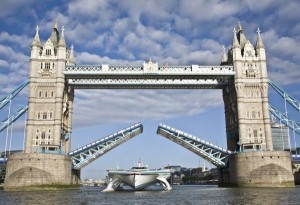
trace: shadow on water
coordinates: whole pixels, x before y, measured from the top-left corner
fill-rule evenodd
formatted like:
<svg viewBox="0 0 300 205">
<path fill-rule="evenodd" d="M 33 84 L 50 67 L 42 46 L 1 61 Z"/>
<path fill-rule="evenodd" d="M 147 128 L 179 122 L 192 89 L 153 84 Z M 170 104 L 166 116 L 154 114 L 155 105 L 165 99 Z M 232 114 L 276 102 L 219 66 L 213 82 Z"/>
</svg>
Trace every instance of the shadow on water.
<svg viewBox="0 0 300 205">
<path fill-rule="evenodd" d="M 134 191 L 129 189 L 125 189 L 121 191 L 111 192 L 100 192 L 106 187 L 82 187 L 78 190 L 52 191 L 19 192 L 5 192 L 0 189 L 0 204 L 10 205 L 21 204 L 30 204 L 65 205 L 69 205 L 78 204 L 82 205 L 99 204 L 168 204 L 212 204 L 216 205 L 233 204 L 273 204 L 300 204 L 300 186 L 296 186 L 296 188 L 219 188 L 215 186 L 179 185 L 173 187 L 172 191 L 164 191 L 159 187 L 151 187 L 144 191 Z"/>
</svg>

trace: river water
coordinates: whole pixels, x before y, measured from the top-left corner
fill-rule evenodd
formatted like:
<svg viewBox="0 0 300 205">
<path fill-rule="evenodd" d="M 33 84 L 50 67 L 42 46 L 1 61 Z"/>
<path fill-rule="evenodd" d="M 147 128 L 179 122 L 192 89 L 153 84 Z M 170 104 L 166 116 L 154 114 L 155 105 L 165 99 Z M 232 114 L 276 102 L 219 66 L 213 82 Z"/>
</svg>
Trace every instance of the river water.
<svg viewBox="0 0 300 205">
<path fill-rule="evenodd" d="M 227 204 L 233 205 L 240 204 L 275 205 L 279 204 L 294 205 L 300 205 L 300 186 L 296 186 L 296 188 L 219 188 L 216 186 L 192 186 L 179 185 L 173 186 L 173 190 L 169 191 L 162 191 L 160 187 L 153 187 L 145 191 L 121 191 L 105 193 L 101 192 L 105 187 L 82 187 L 78 190 L 52 191 L 22 192 L 5 192 L 0 189 L 0 204 L 7 205 L 25 204 L 32 205 L 69 205 L 78 204 L 82 205 L 103 204 L 114 204 L 145 205 L 149 204 L 162 205 L 175 205 L 179 204 L 183 205 L 202 204 L 224 205 Z"/>
</svg>

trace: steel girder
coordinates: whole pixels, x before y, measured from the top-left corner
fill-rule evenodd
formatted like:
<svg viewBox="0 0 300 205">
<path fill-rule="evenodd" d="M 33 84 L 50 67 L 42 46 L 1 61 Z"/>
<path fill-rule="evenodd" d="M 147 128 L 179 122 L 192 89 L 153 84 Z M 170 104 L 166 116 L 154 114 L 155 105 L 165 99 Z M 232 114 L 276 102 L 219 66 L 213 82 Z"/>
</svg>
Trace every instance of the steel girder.
<svg viewBox="0 0 300 205">
<path fill-rule="evenodd" d="M 206 141 L 200 139 L 194 136 L 163 124 L 160 124 L 157 130 L 157 134 L 161 135 L 193 152 L 218 167 L 222 167 L 226 166 L 227 157 L 233 153 L 230 151 L 225 149 L 218 146 L 212 144 Z"/>
<path fill-rule="evenodd" d="M 281 88 L 273 82 L 274 81 L 269 80 L 269 84 L 285 99 L 286 99 L 287 102 L 291 105 L 299 112 L 300 112 L 300 104 L 296 99 L 291 96 Z"/>
<path fill-rule="evenodd" d="M 25 106 L 19 110 L 14 114 L 8 117 L 8 118 L 1 122 L 0 127 L 0 132 L 2 132 L 4 130 L 14 122 L 25 113 L 28 109 L 28 105 Z"/>
<path fill-rule="evenodd" d="M 292 129 L 297 133 L 300 134 L 300 125 L 299 123 L 294 121 L 287 117 L 283 114 L 270 105 L 269 106 L 269 110 L 271 113 L 272 114 L 283 123 Z"/>
<path fill-rule="evenodd" d="M 1 100 L 0 103 L 0 109 L 1 109 L 11 100 L 25 87 L 26 87 L 26 85 L 30 82 L 27 80 L 24 82 L 13 91 L 6 97 Z"/>
<path fill-rule="evenodd" d="M 106 65 L 94 66 L 76 65 L 72 66 L 68 65 L 63 73 L 68 81 L 69 85 L 75 88 L 84 89 L 220 89 L 227 85 L 235 73 L 233 66 L 202 66 L 198 65 L 184 66 L 172 66 L 164 65 L 158 66 L 156 63 L 150 70 L 148 64 L 137 66 L 125 65 L 115 66 Z"/>
<path fill-rule="evenodd" d="M 137 123 L 137 124 L 121 130 L 120 131 L 105 137 L 86 145 L 75 150 L 69 153 L 71 157 L 73 164 L 73 168 L 79 170 L 77 169 L 81 169 L 96 159 L 112 149 L 141 133 L 143 132 L 143 127 L 141 123 Z"/>
</svg>

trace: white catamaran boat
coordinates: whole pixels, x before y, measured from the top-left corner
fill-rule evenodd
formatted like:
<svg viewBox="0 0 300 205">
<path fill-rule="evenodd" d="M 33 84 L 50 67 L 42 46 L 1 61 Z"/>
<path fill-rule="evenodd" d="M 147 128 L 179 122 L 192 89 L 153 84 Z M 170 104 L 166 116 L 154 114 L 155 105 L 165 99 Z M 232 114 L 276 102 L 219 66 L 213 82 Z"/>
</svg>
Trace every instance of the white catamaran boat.
<svg viewBox="0 0 300 205">
<path fill-rule="evenodd" d="M 104 192 L 109 191 L 114 191 L 120 189 L 121 184 L 125 184 L 131 187 L 135 190 L 142 190 L 154 184 L 158 183 L 162 185 L 165 190 L 171 190 L 172 188 L 166 179 L 171 176 L 170 171 L 171 173 L 170 169 L 148 169 L 148 166 L 143 166 L 141 162 L 138 162 L 137 166 L 135 166 L 128 170 L 118 169 L 112 170 L 108 170 L 108 176 L 110 179 L 110 181 L 107 187 L 104 191 Z"/>
</svg>

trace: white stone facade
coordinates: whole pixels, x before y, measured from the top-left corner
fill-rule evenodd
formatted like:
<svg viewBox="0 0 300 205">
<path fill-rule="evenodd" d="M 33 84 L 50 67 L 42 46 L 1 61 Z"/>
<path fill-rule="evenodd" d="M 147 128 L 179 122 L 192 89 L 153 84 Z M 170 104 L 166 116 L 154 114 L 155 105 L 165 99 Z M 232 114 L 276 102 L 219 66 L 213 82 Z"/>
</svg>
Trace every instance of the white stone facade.
<svg viewBox="0 0 300 205">
<path fill-rule="evenodd" d="M 74 61 L 74 57 L 70 58 L 70 55 L 66 46 L 64 35 L 64 28 L 60 36 L 57 28 L 57 24 L 55 24 L 52 34 L 46 42 L 42 45 L 40 41 L 37 27 L 36 35 L 33 41 L 31 49 L 30 66 L 30 83 L 29 106 L 26 133 L 26 142 L 25 153 L 37 152 L 58 151 L 68 153 L 70 149 L 71 125 L 73 100 L 74 90 L 66 85 L 63 73 L 66 63 L 68 63 L 70 59 Z"/>
<path fill-rule="evenodd" d="M 259 31 L 255 48 L 246 38 L 240 25 L 239 24 L 238 32 L 234 31 L 234 35 L 232 48 L 228 51 L 227 58 L 223 57 L 223 59 L 227 59 L 227 61 L 223 60 L 222 65 L 233 65 L 236 74 L 230 86 L 223 89 L 223 94 L 225 107 L 227 138 L 228 149 L 235 151 L 247 151 L 264 150 L 273 151 L 270 123 L 268 96 L 268 81 L 265 51 Z"/>
</svg>

